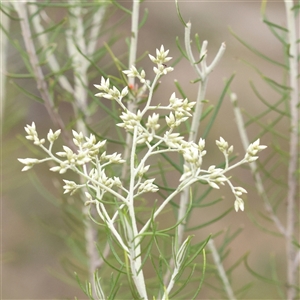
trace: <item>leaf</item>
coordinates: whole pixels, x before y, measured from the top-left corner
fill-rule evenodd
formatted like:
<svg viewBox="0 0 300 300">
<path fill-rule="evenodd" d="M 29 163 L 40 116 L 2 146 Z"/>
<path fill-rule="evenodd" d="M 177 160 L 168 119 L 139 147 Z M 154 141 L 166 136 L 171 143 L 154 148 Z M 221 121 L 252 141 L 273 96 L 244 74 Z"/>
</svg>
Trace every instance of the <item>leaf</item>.
<svg viewBox="0 0 300 300">
<path fill-rule="evenodd" d="M 187 98 L 187 97 L 182 88 L 179 82 L 178 82 L 175 78 L 174 83 L 180 94 L 183 99 Z"/>
<path fill-rule="evenodd" d="M 224 260 L 224 256 L 223 253 L 225 250 L 227 245 L 229 245 L 233 240 L 234 239 L 244 230 L 241 227 L 237 229 L 231 236 L 229 235 L 230 231 L 231 230 L 228 230 L 226 231 L 223 243 L 221 244 L 218 250 L 219 254 L 222 258 L 222 260 Z"/>
<path fill-rule="evenodd" d="M 275 285 L 282 286 L 286 285 L 284 283 L 279 281 L 268 278 L 256 272 L 251 268 L 250 267 L 247 260 L 248 256 L 247 254 L 244 259 L 244 264 L 249 273 L 253 275 L 256 278 L 263 281 L 264 282 L 269 283 Z"/>
<path fill-rule="evenodd" d="M 227 214 L 233 210 L 233 207 L 231 207 L 223 213 L 217 217 L 205 223 L 192 227 L 186 229 L 186 231 L 193 231 L 207 226 L 213 223 L 214 223 L 219 220 L 226 216 Z"/>
<path fill-rule="evenodd" d="M 199 293 L 203 284 L 205 276 L 206 266 L 206 256 L 205 249 L 204 247 L 202 251 L 203 255 L 203 262 L 202 273 L 201 280 L 200 280 L 198 288 L 197 288 L 195 293 L 193 297 L 190 299 L 194 300 L 193 299 L 195 300 Z"/>
<path fill-rule="evenodd" d="M 146 22 L 148 17 L 149 12 L 147 8 L 145 8 L 143 17 L 140 23 L 139 24 L 138 29 L 140 30 Z"/>
<path fill-rule="evenodd" d="M 210 130 L 212 127 L 215 121 L 215 120 L 220 108 L 226 94 L 232 81 L 234 78 L 235 74 L 233 74 L 226 82 L 225 86 L 218 101 L 216 106 L 215 107 L 214 112 L 208 124 L 205 129 L 203 134 L 203 138 L 206 139 Z"/>
<path fill-rule="evenodd" d="M 284 115 L 288 117 L 290 117 L 290 114 L 277 108 L 280 104 L 285 103 L 288 99 L 287 100 L 288 95 L 287 93 L 282 95 L 281 99 L 277 101 L 274 105 L 269 104 L 258 91 L 252 81 L 250 81 L 250 85 L 253 91 L 259 100 L 269 108 L 270 109 L 264 112 L 266 113 L 274 111 L 280 114 L 280 115 Z M 263 117 L 265 114 L 259 116 Z"/>
<path fill-rule="evenodd" d="M 186 58 L 188 61 L 189 59 L 184 49 L 181 47 L 178 36 L 176 38 L 176 44 L 182 56 Z"/>
<path fill-rule="evenodd" d="M 116 297 L 117 293 L 120 288 L 120 284 L 117 284 L 121 275 L 121 273 L 118 273 L 116 279 L 114 279 L 113 272 L 110 277 L 110 291 L 108 296 L 108 300 L 112 299 L 116 299 Z"/>
<path fill-rule="evenodd" d="M 275 65 L 279 66 L 285 69 L 286 70 L 288 70 L 288 67 L 284 64 L 278 62 L 265 55 L 259 51 L 243 40 L 229 27 L 229 30 L 232 35 L 241 43 L 248 49 L 255 54 L 265 60 L 270 62 Z"/>
<path fill-rule="evenodd" d="M 270 231 L 272 230 L 267 229 L 265 225 L 262 225 L 256 221 L 256 219 L 250 214 L 249 213 L 249 217 L 252 222 L 261 230 L 262 230 L 262 231 L 267 233 L 278 237 L 282 237 L 283 236 L 282 234 L 275 231 Z"/>
<path fill-rule="evenodd" d="M 111 0 L 112 3 L 118 8 L 126 13 L 130 15 L 132 15 L 132 11 L 130 10 L 129 10 L 123 6 L 119 4 L 116 0 Z"/>
<path fill-rule="evenodd" d="M 44 100 L 41 98 L 28 91 L 27 90 L 16 83 L 14 82 L 12 82 L 20 91 L 30 98 L 38 102 L 43 103 L 44 103 Z"/>
<path fill-rule="evenodd" d="M 279 29 L 285 32 L 288 32 L 288 29 L 279 25 L 276 24 L 269 21 L 265 18 L 264 17 L 263 22 L 269 26 Z"/>
<path fill-rule="evenodd" d="M 184 20 L 181 14 L 179 7 L 178 0 L 175 0 L 175 2 L 177 14 L 179 18 L 179 19 L 184 26 L 185 27 L 187 27 L 187 25 Z"/>
</svg>

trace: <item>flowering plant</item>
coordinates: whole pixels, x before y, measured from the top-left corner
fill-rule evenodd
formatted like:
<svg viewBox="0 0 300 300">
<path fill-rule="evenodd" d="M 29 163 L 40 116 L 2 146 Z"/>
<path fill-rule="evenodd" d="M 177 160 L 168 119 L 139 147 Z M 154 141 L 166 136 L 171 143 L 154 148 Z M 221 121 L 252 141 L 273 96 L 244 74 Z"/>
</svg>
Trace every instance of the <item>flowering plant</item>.
<svg viewBox="0 0 300 300">
<path fill-rule="evenodd" d="M 127 86 L 120 91 L 115 86 L 111 86 L 109 78 L 101 78 L 101 83 L 94 86 L 100 91 L 95 96 L 117 102 L 122 111 L 120 116 L 121 122 L 116 125 L 123 128 L 132 138 L 128 160 L 124 159 L 120 153 L 108 154 L 105 149 L 106 140 L 97 141 L 95 135 L 84 136 L 82 132 L 73 131 L 73 137 L 74 149 L 63 145 L 63 150 L 53 154 L 53 145 L 61 133 L 61 129 L 54 132 L 50 129 L 47 138 L 50 146 L 45 147 L 45 139 L 39 137 L 34 123 L 25 127 L 26 138 L 38 146 L 46 153 L 47 157 L 42 159 L 30 158 L 19 158 L 20 162 L 25 165 L 21 171 L 27 171 L 37 164 L 48 161 L 53 161 L 56 165 L 50 168 L 51 171 L 63 174 L 70 170 L 80 175 L 81 183 L 64 179 L 64 193 L 74 194 L 77 190 L 84 189 L 86 198 L 85 204 L 95 206 L 97 215 L 92 217 L 95 221 L 105 225 L 116 242 L 122 248 L 129 263 L 130 273 L 139 297 L 148 299 L 143 271 L 142 253 L 141 242 L 144 235 L 153 233 L 151 229 L 157 217 L 174 197 L 198 181 L 209 184 L 213 189 L 219 189 L 221 185 L 228 184 L 235 198 L 234 205 L 235 210 L 244 210 L 244 204 L 241 195 L 248 192 L 242 187 L 234 186 L 227 173 L 240 165 L 253 162 L 258 158 L 257 154 L 267 146 L 261 145 L 259 139 L 249 145 L 244 158 L 230 166 L 229 157 L 234 149 L 221 137 L 216 142 L 217 147 L 224 154 L 225 163 L 223 168 L 212 165 L 205 169 L 203 167 L 203 159 L 206 153 L 204 139 L 200 138 L 198 142 L 188 141 L 176 130 L 179 126 L 193 116 L 193 111 L 197 103 L 178 98 L 175 93 L 171 94 L 168 105 L 152 105 L 154 89 L 159 79 L 174 69 L 165 64 L 172 59 L 168 55 L 169 51 L 162 46 L 156 52 L 156 57 L 149 55 L 150 59 L 155 65 L 153 69 L 155 76 L 151 82 L 147 77 L 144 70 L 139 71 L 134 65 L 128 70 L 122 72 L 128 76 L 139 79 L 141 86 L 138 92 L 142 95 L 147 89 L 148 97 L 144 106 L 136 111 L 131 111 L 124 105 L 124 100 L 131 97 Z M 148 174 L 151 169 L 149 159 L 158 155 L 173 152 L 182 155 L 184 163 L 181 176 L 176 187 L 148 217 L 141 228 L 137 225 L 137 199 L 147 192 L 155 193 L 159 191 L 159 187 L 155 182 L 155 177 L 150 178 Z M 179 272 L 184 266 L 184 260 L 191 237 L 187 237 L 180 247 L 174 248 L 173 258 L 175 263 L 170 280 L 163 293 L 162 299 L 167 299 Z M 107 168 L 116 164 L 129 164 L 129 182 L 117 175 L 108 176 Z M 115 199 L 111 204 L 106 201 L 107 193 Z M 142 153 L 137 146 L 141 144 L 145 145 L 145 149 Z M 122 223 L 123 230 L 118 229 L 117 223 Z M 168 113 L 161 117 L 160 111 Z M 162 126 L 163 120 L 167 126 Z M 161 126 L 167 130 L 160 130 Z"/>
</svg>

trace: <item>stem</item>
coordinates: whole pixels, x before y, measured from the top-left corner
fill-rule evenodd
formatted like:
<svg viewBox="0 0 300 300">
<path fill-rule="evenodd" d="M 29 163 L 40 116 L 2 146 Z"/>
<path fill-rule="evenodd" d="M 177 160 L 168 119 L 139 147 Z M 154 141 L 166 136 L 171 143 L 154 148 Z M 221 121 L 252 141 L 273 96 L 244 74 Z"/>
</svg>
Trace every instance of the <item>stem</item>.
<svg viewBox="0 0 300 300">
<path fill-rule="evenodd" d="M 73 88 L 68 79 L 65 75 L 64 75 L 59 72 L 61 68 L 53 52 L 47 56 L 48 67 L 52 70 L 53 73 L 60 73 L 60 75 L 58 77 L 58 81 L 62 88 L 68 92 L 72 94 L 73 92 Z M 36 33 L 39 33 L 44 32 L 45 30 L 41 23 L 41 19 L 39 10 L 37 5 L 29 5 L 28 8 L 31 15 L 33 16 L 32 21 L 33 27 Z M 39 41 L 41 46 L 44 47 L 48 45 L 50 43 L 46 34 L 37 34 L 37 38 Z M 33 0 L 34 3 L 37 0 Z M 45 13 L 45 10 L 41 12 Z"/>
<path fill-rule="evenodd" d="M 216 266 L 217 267 L 219 276 L 220 276 L 223 283 L 224 287 L 229 299 L 232 300 L 236 300 L 236 298 L 234 294 L 228 279 L 222 263 L 218 252 L 214 243 L 213 239 L 210 239 L 208 243 L 208 245 L 212 253 L 213 258 Z"/>
<path fill-rule="evenodd" d="M 188 23 L 185 29 L 185 45 L 188 56 L 190 62 L 194 68 L 196 73 L 200 76 L 201 80 L 198 91 L 197 100 L 195 111 L 192 122 L 191 129 L 189 135 L 189 141 L 195 142 L 197 138 L 198 130 L 200 125 L 200 121 L 202 110 L 203 105 L 202 100 L 204 99 L 206 91 L 207 83 L 208 78 L 205 69 L 200 70 L 198 66 L 195 63 L 196 61 L 193 55 L 191 47 L 191 23 Z M 181 193 L 180 202 L 178 216 L 178 220 L 183 219 L 187 209 L 189 197 L 189 192 L 187 188 Z M 186 223 L 184 219 L 183 222 L 179 224 L 178 229 L 178 244 L 182 244 Z M 202 48 L 206 48 L 207 42 L 204 40 Z M 202 66 L 205 67 L 205 63 L 206 57 L 202 61 Z"/>
<path fill-rule="evenodd" d="M 17 12 L 20 18 L 20 24 L 23 38 L 25 46 L 37 85 L 37 88 L 44 102 L 45 107 L 53 123 L 59 128 L 65 128 L 64 122 L 54 108 L 52 99 L 48 91 L 48 87 L 44 76 L 38 59 L 33 41 L 28 18 L 26 2 L 11 2 Z M 72 142 L 72 139 L 67 132 L 63 130 L 62 135 L 65 141 L 71 148 L 75 148 Z"/>
<path fill-rule="evenodd" d="M 134 168 L 137 133 L 137 128 L 135 128 L 133 137 L 130 133 L 126 133 L 126 144 L 123 157 L 127 162 L 130 156 L 130 184 L 128 196 L 129 203 L 128 205 L 131 224 L 128 225 L 128 230 L 131 231 L 131 240 L 128 241 L 130 250 L 130 257 L 132 276 L 138 292 L 141 298 L 148 299 L 143 272 L 141 268 L 142 264 L 141 259 L 141 252 L 140 239 L 138 236 L 138 231 L 134 207 L 134 189 L 135 183 Z M 128 67 L 135 66 L 137 52 L 138 32 L 139 13 L 140 1 L 133 0 L 132 16 L 131 21 L 131 36 L 129 58 Z M 132 98 L 128 103 L 128 110 L 134 113 L 137 109 L 136 99 Z M 124 181 L 128 172 L 128 165 L 125 163 L 122 169 L 121 179 Z M 128 77 L 128 85 L 134 89 L 135 87 L 135 77 Z"/>
<path fill-rule="evenodd" d="M 199 68 L 198 66 L 192 52 L 191 45 L 191 24 L 189 21 L 185 29 L 185 47 L 188 58 L 196 73 L 201 80 L 198 90 L 197 101 L 195 111 L 193 117 L 191 129 L 189 135 L 189 141 L 197 142 L 198 131 L 200 124 L 200 120 L 202 112 L 203 104 L 202 102 L 205 97 L 208 79 L 208 77 L 222 57 L 226 48 L 225 43 L 222 43 L 220 48 L 212 63 L 207 67 L 207 49 L 208 42 L 203 40 L 200 56 L 201 60 Z M 178 240 L 178 245 L 181 245 L 184 237 L 184 233 L 186 225 L 186 220 L 183 219 L 187 211 L 189 199 L 189 191 L 186 187 L 182 192 L 180 198 L 180 202 L 177 220 L 182 222 L 177 226 Z M 234 299 L 232 290 L 223 268 L 219 267 L 221 265 L 221 261 L 213 242 L 209 244 L 214 255 L 213 257 L 219 272 L 223 270 L 223 272 L 219 274 L 223 282 L 226 291 L 230 299 Z M 165 286 L 171 275 L 171 271 L 174 267 L 174 261 L 173 258 L 170 262 L 170 267 L 164 277 Z"/>
<path fill-rule="evenodd" d="M 86 49 L 84 35 L 84 29 L 80 7 L 71 7 L 70 22 L 74 27 L 67 32 L 67 44 L 69 53 L 73 60 L 75 78 L 74 83 L 74 89 L 70 84 L 67 78 L 63 75 L 59 76 L 58 81 L 65 91 L 73 94 L 75 100 L 73 106 L 76 115 L 78 115 L 78 110 L 87 113 L 87 90 L 88 82 L 87 75 L 88 63 L 78 51 L 74 45 L 75 36 L 80 49 L 85 53 Z M 43 73 L 40 67 L 31 35 L 25 4 L 21 3 L 17 4 L 13 3 L 20 17 L 22 18 L 21 25 L 25 46 L 37 81 L 37 87 L 41 94 L 48 112 L 53 122 L 61 128 L 65 127 L 60 117 L 55 111 L 53 105 Z M 85 231 L 86 251 L 89 261 L 88 267 L 89 271 L 89 280 L 92 285 L 92 291 L 94 298 L 96 295 L 94 284 L 94 273 L 98 265 L 99 259 L 95 243 L 95 230 L 92 225 L 92 221 L 89 217 L 89 207 L 83 206 L 82 210 L 85 217 L 84 220 Z M 44 32 L 36 6 L 31 6 L 31 12 L 34 17 L 32 22 L 36 32 Z M 60 71 L 60 67 L 53 53 L 48 58 L 48 62 L 50 69 L 54 72 Z M 82 132 L 86 136 L 87 130 L 82 119 L 77 119 L 76 126 L 78 132 Z M 48 45 L 48 40 L 46 34 L 39 34 L 38 37 L 40 41 L 41 45 Z M 70 138 L 63 129 L 64 140 L 65 139 L 70 148 L 75 148 Z M 81 190 L 81 198 L 85 199 L 84 190 Z M 84 177 L 80 176 L 80 182 L 84 183 Z M 92 51 L 92 45 L 88 50 Z"/>
<path fill-rule="evenodd" d="M 254 178 L 256 189 L 258 193 L 262 198 L 264 203 L 265 208 L 274 223 L 281 234 L 285 235 L 286 231 L 283 225 L 280 221 L 275 214 L 271 204 L 264 187 L 262 179 L 258 170 L 258 166 L 256 161 L 249 164 L 249 166 L 252 174 Z M 249 139 L 246 132 L 243 118 L 239 107 L 237 103 L 236 95 L 232 93 L 230 96 L 231 101 L 233 105 L 234 114 L 242 144 L 245 151 L 247 150 L 249 143 L 250 145 Z"/>
<path fill-rule="evenodd" d="M 299 100 L 298 95 L 299 91 L 298 82 L 298 60 L 296 27 L 295 16 L 295 11 L 293 10 L 294 2 L 295 1 L 285 0 L 288 34 L 289 54 L 289 78 L 291 90 L 290 95 L 290 112 L 291 116 L 290 129 L 290 145 L 289 156 L 288 179 L 287 211 L 286 236 L 287 273 L 287 299 L 291 300 L 295 298 L 296 292 L 295 285 L 296 287 L 296 272 L 297 268 L 294 266 L 296 254 L 295 247 L 293 244 L 293 237 L 295 233 L 295 206 L 297 190 L 297 177 L 296 173 L 298 165 L 298 150 L 299 134 L 298 130 L 299 114 L 298 110 L 299 108 Z"/>
<path fill-rule="evenodd" d="M 6 87 L 6 75 L 5 77 L 7 62 L 7 45 L 8 39 L 6 35 L 1 30 L 0 43 L 0 54 L 1 52 L 0 59 L 1 72 L 0 75 L 0 120 L 3 127 L 3 121 L 5 105 Z M 10 20 L 8 16 L 1 11 L 0 14 L 0 19 L 3 27 L 8 31 L 9 23 L 10 25 Z"/>
<path fill-rule="evenodd" d="M 131 66 L 135 66 L 137 52 L 138 32 L 139 13 L 140 1 L 138 0 L 133 0 L 133 5 L 131 23 L 131 37 L 130 44 L 129 63 L 128 61 L 129 69 Z M 129 77 L 128 79 L 128 83 L 134 87 L 135 81 L 135 77 Z"/>
<path fill-rule="evenodd" d="M 191 128 L 189 135 L 189 141 L 196 141 L 196 139 L 198 135 L 198 130 L 200 126 L 200 120 L 202 112 L 203 106 L 202 100 L 204 99 L 206 91 L 207 83 L 208 79 L 206 78 L 202 81 L 204 82 L 200 82 L 198 90 L 196 103 L 195 112 L 193 116 Z"/>
<path fill-rule="evenodd" d="M 70 57 L 72 57 L 74 69 L 74 84 L 73 95 L 74 99 L 73 106 L 74 114 L 79 117 L 81 114 L 84 118 L 89 116 L 88 107 L 88 95 L 87 90 L 89 82 L 88 81 L 88 71 L 89 63 L 79 51 L 81 51 L 84 55 L 89 56 L 94 52 L 96 45 L 94 35 L 87 43 L 85 36 L 85 30 L 82 17 L 84 13 L 81 6 L 74 7 L 70 5 L 69 12 L 70 29 L 66 31 L 66 39 Z M 92 286 L 92 292 L 94 299 L 96 296 L 96 287 L 93 279 L 95 271 L 99 268 L 99 255 L 95 244 L 96 236 L 96 231 L 93 226 L 93 222 L 90 218 L 89 213 L 89 208 L 83 205 L 82 210 L 84 216 L 85 230 L 86 251 L 88 259 L 89 280 Z M 92 34 L 96 34 L 101 27 L 100 24 L 102 20 L 103 14 L 100 10 L 100 17 L 98 14 L 99 10 L 94 13 L 93 20 Z M 76 128 L 78 132 L 82 132 L 84 136 L 88 136 L 88 131 L 82 118 L 77 117 Z M 84 202 L 86 188 L 81 189 L 81 198 Z M 80 175 L 80 182 L 85 183 L 85 178 Z M 97 28 L 95 28 L 95 19 L 98 19 Z M 73 0 L 69 0 L 69 4 L 73 4 Z M 86 167 L 90 170 L 89 166 Z"/>
<path fill-rule="evenodd" d="M 131 37 L 129 57 L 128 67 L 129 69 L 132 65 L 135 66 L 136 57 L 137 53 L 138 31 L 139 9 L 140 5 L 140 1 L 137 1 L 133 0 L 133 5 L 131 23 Z M 125 149 L 123 155 L 124 159 L 127 161 L 130 155 L 130 149 L 131 149 L 130 145 L 132 145 L 132 135 L 128 133 L 126 133 L 126 144 Z M 132 100 L 128 102 L 128 110 L 131 112 L 135 112 L 137 108 L 135 99 L 130 99 Z M 128 171 L 128 165 L 124 164 L 124 165 L 122 169 L 121 179 L 125 179 Z M 128 84 L 129 86 L 134 88 L 135 82 L 135 77 L 129 77 L 128 80 Z"/>
<path fill-rule="evenodd" d="M 131 150 L 130 165 L 130 185 L 129 189 L 128 200 L 129 204 L 128 205 L 129 213 L 131 224 L 128 225 L 128 231 L 131 231 L 128 242 L 129 246 L 132 276 L 140 296 L 144 299 L 148 299 L 146 290 L 145 281 L 142 268 L 141 269 L 142 264 L 141 257 L 141 248 L 140 244 L 141 240 L 138 235 L 138 231 L 134 207 L 134 197 L 135 175 L 135 166 L 136 144 L 138 131 L 138 127 L 135 127 L 133 135 L 133 141 Z"/>
</svg>

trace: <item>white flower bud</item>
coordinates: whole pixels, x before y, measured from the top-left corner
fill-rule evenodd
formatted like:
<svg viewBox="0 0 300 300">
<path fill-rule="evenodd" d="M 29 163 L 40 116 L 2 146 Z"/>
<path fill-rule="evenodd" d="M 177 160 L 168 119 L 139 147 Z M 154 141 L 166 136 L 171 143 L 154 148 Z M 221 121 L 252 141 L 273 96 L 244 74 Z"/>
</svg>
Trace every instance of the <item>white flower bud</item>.
<svg viewBox="0 0 300 300">
<path fill-rule="evenodd" d="M 39 160 L 34 158 L 25 158 L 27 159 L 18 158 L 19 161 L 23 164 L 25 164 L 25 167 L 22 168 L 22 171 L 26 171 L 32 168 L 35 164 L 39 163 Z"/>
</svg>

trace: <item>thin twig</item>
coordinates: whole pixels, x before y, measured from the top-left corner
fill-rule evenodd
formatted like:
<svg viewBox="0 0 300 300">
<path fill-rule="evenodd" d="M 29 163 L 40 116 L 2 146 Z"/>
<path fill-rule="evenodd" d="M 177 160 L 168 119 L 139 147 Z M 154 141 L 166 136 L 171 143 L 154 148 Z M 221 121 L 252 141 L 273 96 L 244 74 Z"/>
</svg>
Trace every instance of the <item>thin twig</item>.
<svg viewBox="0 0 300 300">
<path fill-rule="evenodd" d="M 37 39 L 39 40 L 40 44 L 42 47 L 46 47 L 49 45 L 49 41 L 46 33 L 42 34 L 41 33 L 45 31 L 44 27 L 42 25 L 38 7 L 37 5 L 29 5 L 28 8 L 31 15 L 34 16 L 32 19 L 33 28 L 37 34 Z M 53 73 L 60 72 L 61 68 L 53 52 L 47 55 L 47 62 L 50 69 L 51 69 Z M 68 92 L 72 94 L 73 92 L 73 88 L 68 79 L 65 75 L 61 74 L 59 74 L 58 79 L 58 81 L 62 88 Z M 37 0 L 33 0 L 34 3 Z M 42 12 L 45 14 L 45 11 Z"/>
<path fill-rule="evenodd" d="M 222 281 L 227 295 L 229 300 L 235 300 L 236 298 L 234 294 L 227 276 L 225 271 L 219 254 L 214 243 L 213 239 L 211 239 L 208 241 L 208 245 L 212 253 L 213 259 L 218 271 L 219 276 L 220 276 Z"/>
<path fill-rule="evenodd" d="M 296 252 L 293 242 L 295 231 L 295 209 L 298 181 L 296 172 L 298 168 L 298 153 L 299 133 L 298 129 L 299 115 L 299 103 L 298 70 L 299 67 L 298 62 L 297 39 L 296 28 L 295 11 L 293 10 L 294 2 L 295 1 L 285 0 L 286 15 L 287 21 L 288 35 L 287 35 L 289 47 L 289 81 L 291 89 L 290 96 L 290 113 L 291 117 L 290 126 L 290 145 L 288 171 L 288 189 L 287 202 L 286 245 L 287 267 L 287 299 L 290 300 L 295 299 L 296 291 L 295 287 L 296 283 L 296 272 L 297 268 L 294 267 Z"/>
<path fill-rule="evenodd" d="M 222 43 L 220 48 L 216 56 L 211 64 L 207 66 L 207 49 L 208 42 L 203 40 L 200 56 L 200 68 L 196 63 L 191 47 L 191 23 L 189 22 L 185 28 L 185 47 L 189 60 L 195 71 L 201 80 L 199 86 L 195 111 L 193 118 L 189 137 L 189 141 L 196 142 L 200 125 L 200 120 L 202 112 L 203 104 L 202 102 L 205 97 L 208 79 L 208 77 L 222 57 L 226 48 L 225 43 Z M 181 245 L 182 241 L 183 241 L 186 224 L 184 217 L 187 211 L 189 200 L 189 189 L 185 188 L 181 193 L 179 209 L 177 220 L 183 220 L 178 226 L 177 230 L 178 234 L 178 245 Z M 209 244 L 210 249 L 214 253 L 213 258 L 218 270 L 228 296 L 231 299 L 235 299 L 233 293 L 216 248 L 212 240 Z M 164 277 L 164 284 L 168 281 L 171 275 L 171 270 L 174 266 L 174 262 L 173 258 L 170 262 L 170 267 Z"/>
<path fill-rule="evenodd" d="M 39 62 L 36 52 L 34 44 L 32 38 L 29 21 L 27 13 L 27 7 L 26 2 L 11 2 L 21 19 L 20 23 L 22 34 L 26 50 L 28 54 L 29 59 L 35 78 L 37 84 L 37 88 L 44 102 L 45 107 L 53 123 L 59 128 L 65 128 L 64 123 L 60 116 L 56 111 L 54 107 L 53 102 L 49 93 L 47 84 L 41 68 Z M 74 148 L 71 137 L 67 132 L 63 130 L 62 135 L 65 141 L 70 147 Z"/>
<path fill-rule="evenodd" d="M 0 59 L 1 72 L 0 75 L 0 121 L 2 125 L 3 123 L 4 112 L 5 106 L 6 83 L 6 79 L 5 72 L 6 74 L 7 57 L 7 45 L 8 39 L 6 35 L 1 30 L 0 43 L 0 54 L 1 52 Z M 10 23 L 10 20 L 8 16 L 1 11 L 0 12 L 0 17 L 2 25 L 7 31 Z"/>
<path fill-rule="evenodd" d="M 258 170 L 258 165 L 254 160 L 249 166 L 255 182 L 255 186 L 258 193 L 262 198 L 264 203 L 265 209 L 268 213 L 270 217 L 281 234 L 286 235 L 286 230 L 284 226 L 275 214 L 271 204 L 264 187 L 262 179 Z M 250 142 L 246 131 L 244 122 L 241 111 L 239 107 L 237 102 L 237 98 L 236 94 L 232 93 L 230 95 L 230 99 L 233 105 L 233 109 L 237 126 L 243 147 L 245 152 Z"/>
</svg>

